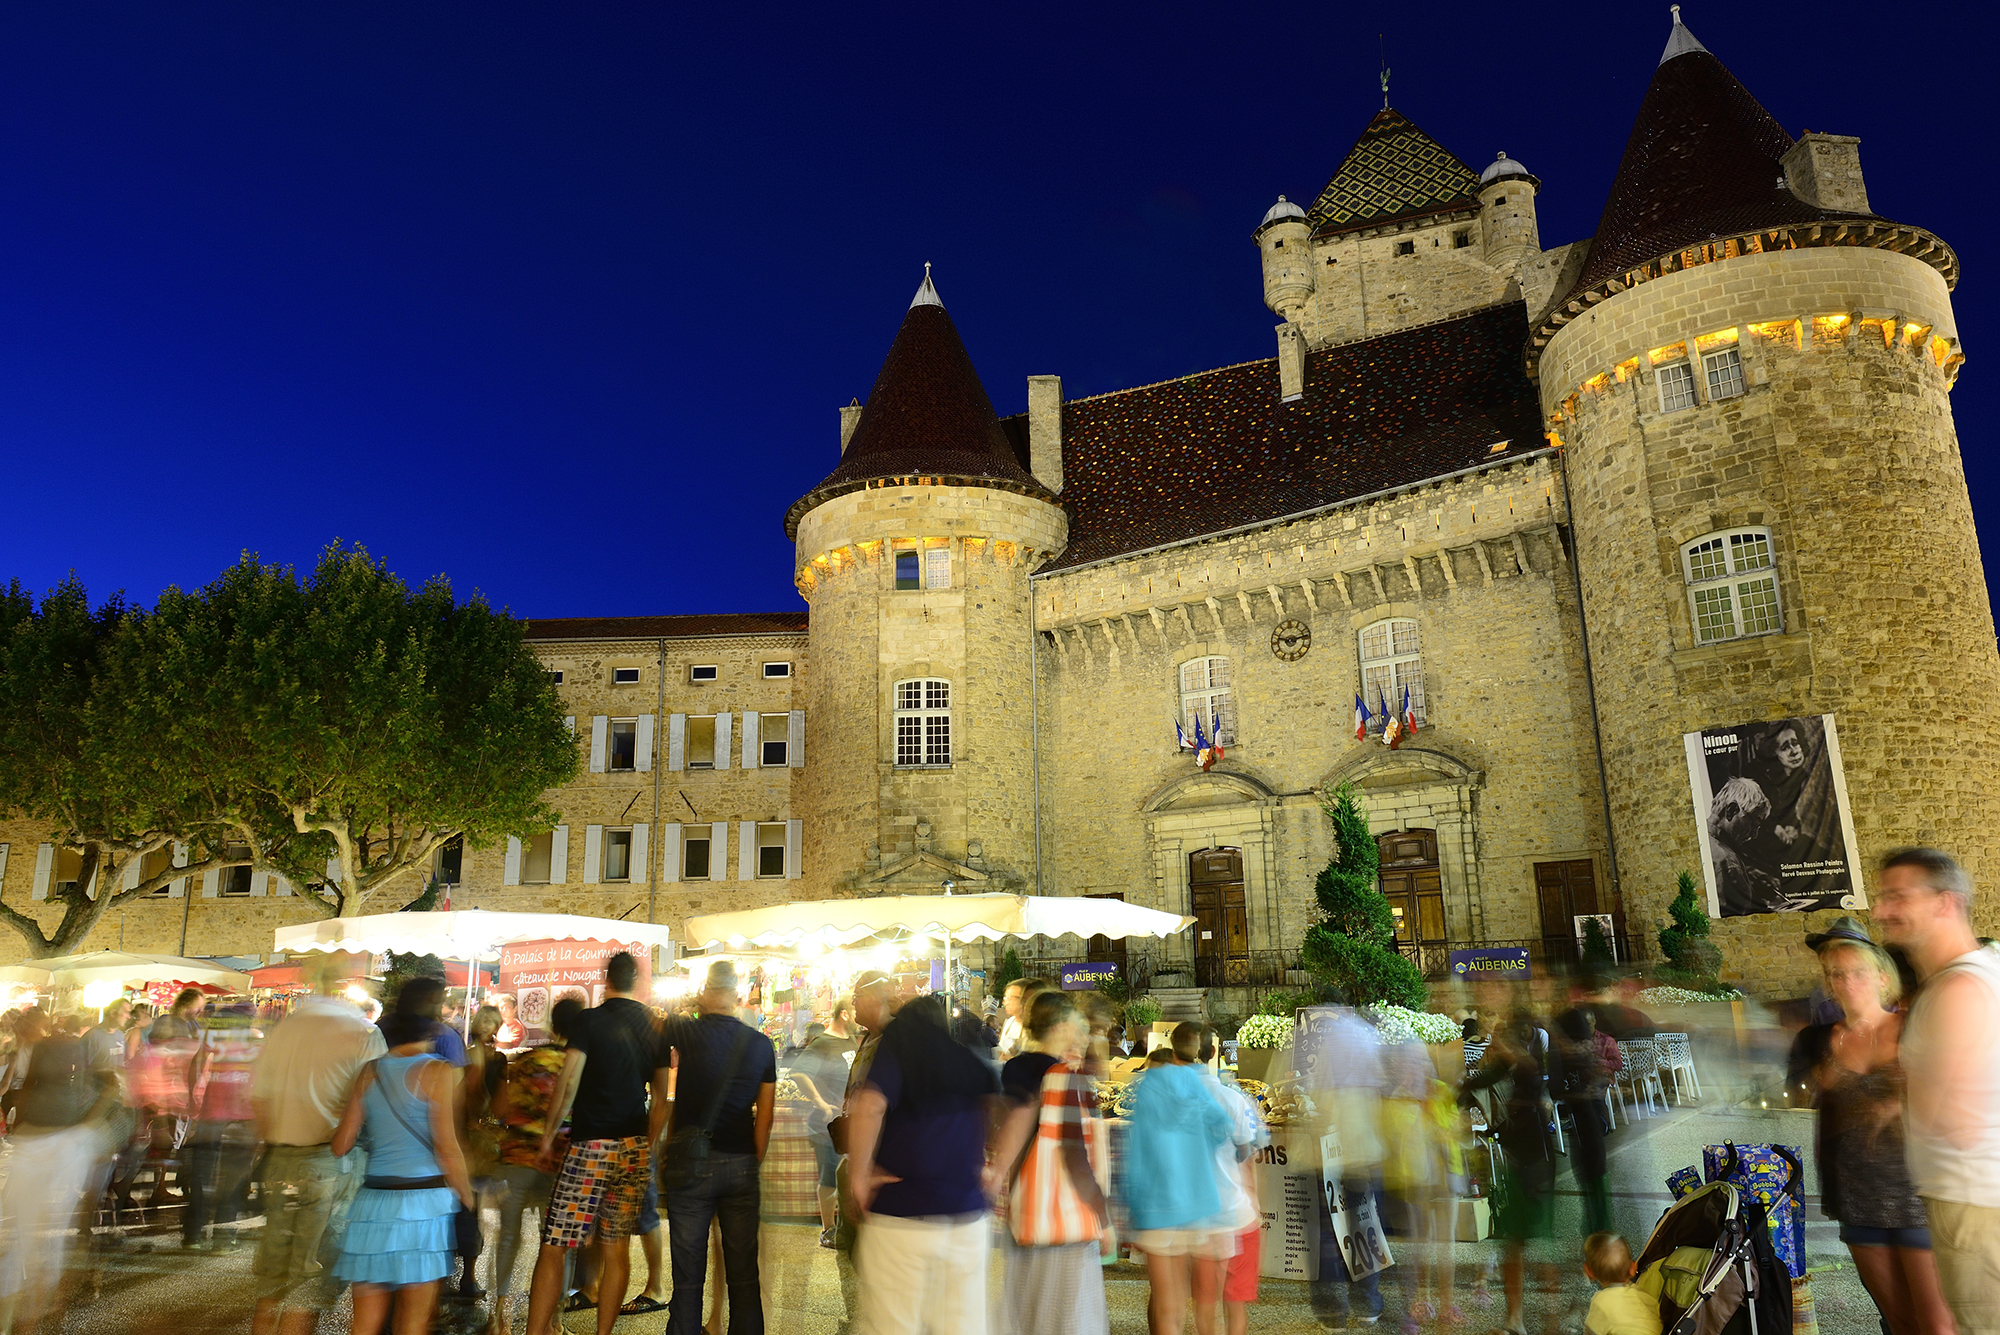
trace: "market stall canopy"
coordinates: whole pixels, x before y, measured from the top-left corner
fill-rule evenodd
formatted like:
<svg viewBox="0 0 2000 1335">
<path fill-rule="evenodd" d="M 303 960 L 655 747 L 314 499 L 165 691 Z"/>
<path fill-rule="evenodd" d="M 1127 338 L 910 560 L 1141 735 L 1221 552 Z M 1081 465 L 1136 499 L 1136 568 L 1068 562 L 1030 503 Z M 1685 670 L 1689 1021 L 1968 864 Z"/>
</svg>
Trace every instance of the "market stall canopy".
<svg viewBox="0 0 2000 1335">
<path fill-rule="evenodd" d="M 106 981 L 124 984 L 175 983 L 184 985 L 205 984 L 232 992 L 248 992 L 253 984 L 249 975 L 201 959 L 141 954 L 105 950 L 70 956 L 40 959 L 34 967 L 47 971 L 54 986 L 59 989 L 82 987 L 93 982 Z"/>
<path fill-rule="evenodd" d="M 0 983 L 42 987 L 50 984 L 51 976 L 47 969 L 26 965 L 0 967 Z"/>
<path fill-rule="evenodd" d="M 503 945 L 525 941 L 554 940 L 616 941 L 664 947 L 671 943 L 671 930 L 663 926 L 576 915 L 474 910 L 403 912 L 332 919 L 280 928 L 275 933 L 274 950 L 286 952 L 329 951 L 395 952 L 434 955 L 446 960 L 496 960 Z"/>
<path fill-rule="evenodd" d="M 897 931 L 945 936 L 954 941 L 992 941 L 1008 936 L 1165 937 L 1186 929 L 1195 919 L 1110 899 L 990 894 L 914 895 L 799 902 L 691 918 L 688 925 L 689 943 L 698 947 L 793 946 L 808 939 L 830 948 Z"/>
</svg>

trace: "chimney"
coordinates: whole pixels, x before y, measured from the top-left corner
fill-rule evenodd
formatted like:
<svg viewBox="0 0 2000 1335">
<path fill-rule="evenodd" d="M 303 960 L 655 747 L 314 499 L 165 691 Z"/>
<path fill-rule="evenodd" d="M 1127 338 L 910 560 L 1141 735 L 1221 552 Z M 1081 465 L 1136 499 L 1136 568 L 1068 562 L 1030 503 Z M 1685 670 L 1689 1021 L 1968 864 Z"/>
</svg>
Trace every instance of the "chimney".
<svg viewBox="0 0 2000 1335">
<path fill-rule="evenodd" d="M 1859 213 L 1870 213 L 1858 153 L 1859 138 L 1806 131 L 1781 161 L 1786 184 L 1796 196 L 1808 203 L 1825 209 Z"/>
<path fill-rule="evenodd" d="M 857 398 L 848 405 L 840 408 L 840 448 L 843 456 L 861 416 L 862 408 Z"/>
<path fill-rule="evenodd" d="M 1290 402 L 1301 399 L 1304 394 L 1305 372 L 1305 336 L 1301 326 L 1289 321 L 1276 327 L 1278 350 L 1277 358 L 1280 378 L 1282 402 Z"/>
<path fill-rule="evenodd" d="M 1063 486 L 1062 445 L 1062 395 L 1060 377 L 1052 375 L 1032 375 L 1028 378 L 1028 419 L 1030 446 L 1030 470 L 1034 477 L 1052 492 L 1060 493 Z"/>
</svg>

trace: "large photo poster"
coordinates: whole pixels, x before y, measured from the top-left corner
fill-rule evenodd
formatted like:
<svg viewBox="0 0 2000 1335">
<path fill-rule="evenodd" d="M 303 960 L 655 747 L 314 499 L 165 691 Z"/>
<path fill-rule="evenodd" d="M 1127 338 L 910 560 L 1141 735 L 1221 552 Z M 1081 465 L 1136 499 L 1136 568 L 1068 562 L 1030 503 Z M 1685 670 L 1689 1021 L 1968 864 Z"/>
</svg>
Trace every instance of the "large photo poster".
<svg viewBox="0 0 2000 1335">
<path fill-rule="evenodd" d="M 1867 907 L 1834 719 L 1831 714 L 1710 728 L 1683 734 L 1711 917 Z"/>
</svg>

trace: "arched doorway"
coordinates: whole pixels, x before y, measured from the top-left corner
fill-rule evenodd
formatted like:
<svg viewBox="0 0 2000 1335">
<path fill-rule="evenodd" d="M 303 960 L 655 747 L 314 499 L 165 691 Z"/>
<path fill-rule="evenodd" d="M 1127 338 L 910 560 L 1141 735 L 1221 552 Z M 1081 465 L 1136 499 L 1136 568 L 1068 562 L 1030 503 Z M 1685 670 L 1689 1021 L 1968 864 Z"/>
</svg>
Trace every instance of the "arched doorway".
<svg viewBox="0 0 2000 1335">
<path fill-rule="evenodd" d="M 1189 854 L 1190 911 L 1195 918 L 1195 961 L 1197 986 L 1209 987 L 1244 983 L 1249 977 L 1249 939 L 1242 853 L 1238 848 L 1210 848 Z"/>
<path fill-rule="evenodd" d="M 1425 828 L 1385 833 L 1377 837 L 1380 885 L 1395 918 L 1397 950 L 1410 957 L 1427 976 L 1443 971 L 1448 965 L 1448 944 L 1436 832 Z"/>
</svg>

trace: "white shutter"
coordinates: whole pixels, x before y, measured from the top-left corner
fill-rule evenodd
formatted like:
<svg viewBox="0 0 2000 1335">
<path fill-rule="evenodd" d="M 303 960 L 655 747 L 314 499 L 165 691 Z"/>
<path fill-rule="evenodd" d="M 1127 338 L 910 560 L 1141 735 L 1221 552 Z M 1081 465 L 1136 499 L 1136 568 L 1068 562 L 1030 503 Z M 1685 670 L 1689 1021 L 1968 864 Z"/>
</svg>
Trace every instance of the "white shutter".
<svg viewBox="0 0 2000 1335">
<path fill-rule="evenodd" d="M 565 724 L 568 731 L 573 738 L 576 732 L 576 720 L 575 716 L 565 716 Z"/>
<path fill-rule="evenodd" d="M 0 886 L 4 886 L 4 880 L 10 847 L 8 843 L 0 842 Z"/>
<path fill-rule="evenodd" d="M 802 819 L 787 819 L 786 824 L 786 879 L 800 879 L 802 872 L 801 854 L 802 836 Z"/>
<path fill-rule="evenodd" d="M 636 883 L 643 879 L 650 879 L 649 846 L 649 824 L 637 823 L 632 827 L 630 847 L 629 876 Z"/>
<path fill-rule="evenodd" d="M 651 714 L 638 715 L 635 733 L 635 770 L 642 772 L 652 771 L 653 766 L 653 752 L 655 725 L 655 716 Z"/>
<path fill-rule="evenodd" d="M 551 857 L 551 885 L 567 884 L 568 857 L 568 828 L 566 824 L 557 826 L 552 834 Z"/>
<path fill-rule="evenodd" d="M 732 713 L 722 712 L 715 715 L 715 731 L 713 751 L 714 757 L 714 769 L 719 770 L 727 770 L 730 766 L 730 754 Z"/>
<path fill-rule="evenodd" d="M 668 752 L 667 769 L 672 772 L 679 772 L 684 769 L 686 718 L 684 714 L 675 713 L 669 716 Z"/>
<path fill-rule="evenodd" d="M 588 769 L 592 773 L 604 773 L 608 727 L 608 716 L 592 716 L 591 738 Z"/>
<path fill-rule="evenodd" d="M 725 881 L 730 880 L 727 857 L 729 826 L 726 822 L 716 822 L 711 825 L 710 880 Z"/>
<path fill-rule="evenodd" d="M 136 889 L 140 882 L 143 858 L 135 854 L 128 862 L 122 879 L 121 888 L 128 891 Z"/>
<path fill-rule="evenodd" d="M 681 878 L 681 823 L 663 823 L 661 841 L 662 873 L 661 880 L 665 883 L 678 883 Z"/>
<path fill-rule="evenodd" d="M 739 822 L 738 832 L 739 838 L 738 879 L 747 882 L 756 880 L 757 836 L 757 824 L 753 821 Z"/>
<path fill-rule="evenodd" d="M 269 873 L 262 871 L 253 871 L 250 881 L 249 890 L 249 897 L 268 897 Z"/>
<path fill-rule="evenodd" d="M 46 900 L 49 892 L 55 853 L 54 844 L 45 842 L 38 845 L 32 892 L 32 898 L 38 900 Z"/>
<path fill-rule="evenodd" d="M 599 860 L 601 855 L 602 825 L 591 824 L 586 826 L 586 834 L 584 852 L 583 883 L 587 885 L 599 884 L 600 872 Z"/>
<path fill-rule="evenodd" d="M 212 868 L 204 873 L 202 880 L 202 897 L 211 898 L 219 898 L 219 886 L 221 870 L 217 868 Z"/>
<path fill-rule="evenodd" d="M 510 836 L 507 840 L 503 872 L 503 885 L 517 887 L 520 883 L 520 872 L 522 845 L 519 838 Z"/>
<path fill-rule="evenodd" d="M 804 710 L 792 710 L 789 715 L 788 736 L 788 763 L 790 767 L 803 767 L 804 720 Z"/>
<path fill-rule="evenodd" d="M 761 741 L 761 715 L 752 711 L 746 711 L 743 715 L 742 744 L 742 768 L 747 769 L 759 768 Z"/>
<path fill-rule="evenodd" d="M 186 867 L 189 861 L 189 849 L 185 843 L 178 842 L 173 846 L 172 865 L 176 867 Z M 170 883 L 167 890 L 168 897 L 185 897 L 188 878 L 182 877 Z"/>
<path fill-rule="evenodd" d="M 295 893 L 294 885 L 287 878 L 280 874 L 272 873 L 271 878 L 271 884 L 278 896 L 289 897 Z"/>
</svg>

